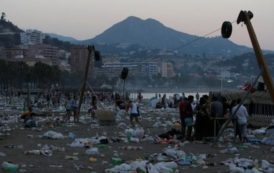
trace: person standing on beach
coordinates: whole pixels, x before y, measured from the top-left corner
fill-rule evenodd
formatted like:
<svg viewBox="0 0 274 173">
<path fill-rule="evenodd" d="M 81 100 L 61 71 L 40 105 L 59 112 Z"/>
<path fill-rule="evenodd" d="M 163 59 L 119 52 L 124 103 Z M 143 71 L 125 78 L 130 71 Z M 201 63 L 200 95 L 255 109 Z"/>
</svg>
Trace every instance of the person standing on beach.
<svg viewBox="0 0 274 173">
<path fill-rule="evenodd" d="M 136 125 L 134 123 L 134 119 L 136 123 L 140 125 L 139 118 L 140 114 L 139 109 L 139 105 L 137 104 L 138 103 L 130 100 L 129 103 L 130 118 L 130 122 L 132 126 Z"/>
<path fill-rule="evenodd" d="M 196 96 L 196 102 L 199 103 L 200 97 L 199 93 L 197 91 L 195 98 Z"/>
<path fill-rule="evenodd" d="M 164 94 L 162 98 L 161 103 L 164 109 L 165 108 L 167 107 L 167 101 L 166 94 Z"/>
<path fill-rule="evenodd" d="M 232 110 L 237 104 L 237 100 L 232 100 L 231 104 L 230 105 L 230 114 L 234 130 L 234 140 L 235 142 L 238 135 L 241 140 L 241 136 L 237 121 L 237 119 L 235 115 L 236 114 L 233 114 Z M 235 110 L 234 111 L 235 113 Z"/>
<path fill-rule="evenodd" d="M 237 105 L 235 105 L 232 109 L 232 114 L 234 114 L 236 119 L 236 123 L 237 122 L 240 133 L 240 140 L 241 142 L 245 142 L 246 138 L 247 123 L 248 113 L 246 107 L 242 104 L 241 103 L 241 99 L 238 99 L 237 101 Z M 238 111 L 237 109 L 238 107 L 239 107 Z M 235 111 L 237 110 L 237 112 Z"/>
<path fill-rule="evenodd" d="M 64 105 L 66 110 L 66 115 L 65 113 L 64 121 L 69 122 L 70 120 L 71 114 L 71 110 L 70 99 L 71 101 L 69 94 L 68 94 L 65 99 Z"/>
<path fill-rule="evenodd" d="M 182 100 L 179 105 L 180 119 L 181 120 L 182 134 L 183 140 L 185 137 L 185 130 L 187 127 L 187 134 L 186 138 L 187 140 L 191 140 L 192 129 L 193 125 L 193 110 L 191 105 L 194 99 L 195 98 L 191 95 L 187 97 L 189 98 L 182 98 Z"/>
<path fill-rule="evenodd" d="M 79 115 L 76 114 L 78 114 L 77 111 L 77 101 L 76 96 L 73 96 L 70 101 L 69 103 L 70 105 L 70 109 L 73 114 L 74 120 L 74 122 L 79 122 Z"/>
<path fill-rule="evenodd" d="M 205 95 L 203 96 L 202 96 L 197 107 L 196 119 L 194 127 L 195 131 L 194 136 L 196 141 L 197 140 L 202 140 L 207 135 L 206 131 L 207 127 L 206 126 L 207 120 L 209 117 L 208 101 L 208 97 L 209 96 Z"/>
<path fill-rule="evenodd" d="M 142 100 L 143 98 L 143 97 L 141 93 L 142 92 L 139 92 L 137 97 L 138 97 L 139 104 Z"/>
<path fill-rule="evenodd" d="M 95 112 L 97 109 L 97 98 L 94 94 L 92 97 L 91 104 L 90 112 L 91 114 L 91 118 L 94 119 L 95 117 Z"/>
<path fill-rule="evenodd" d="M 189 140 L 192 140 L 192 131 L 194 122 L 193 119 L 194 111 L 192 106 L 193 100 L 194 102 L 194 97 L 193 95 L 189 95 L 187 101 L 188 101 L 187 105 L 186 112 L 187 113 L 185 119 L 185 123 L 187 130 L 187 138 L 185 139 Z"/>
<path fill-rule="evenodd" d="M 180 102 L 179 105 L 179 110 L 181 125 L 182 137 L 184 140 L 185 136 L 185 127 L 186 129 L 185 125 L 185 121 L 184 119 L 186 116 L 186 111 L 187 103 L 187 99 L 182 97 Z"/>
</svg>

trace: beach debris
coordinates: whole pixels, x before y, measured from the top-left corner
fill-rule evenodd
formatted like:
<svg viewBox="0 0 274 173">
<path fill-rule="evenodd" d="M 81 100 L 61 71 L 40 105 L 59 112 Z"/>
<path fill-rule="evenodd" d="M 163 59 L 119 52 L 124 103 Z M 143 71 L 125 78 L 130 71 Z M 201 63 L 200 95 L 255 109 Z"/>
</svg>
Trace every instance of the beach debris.
<svg viewBox="0 0 274 173">
<path fill-rule="evenodd" d="M 127 129 L 125 130 L 125 134 L 128 136 L 132 137 L 143 138 L 144 134 L 144 129 L 142 127 L 138 127 L 134 129 L 133 128 Z"/>
<path fill-rule="evenodd" d="M 71 147 L 92 147 L 92 140 L 89 138 L 77 138 L 70 144 L 68 145 Z"/>
<path fill-rule="evenodd" d="M 97 158 L 95 157 L 90 157 L 89 160 L 91 162 L 96 162 L 97 160 Z"/>
<path fill-rule="evenodd" d="M 73 156 L 75 155 L 71 156 L 67 155 L 65 157 L 66 160 L 79 160 L 78 156 Z"/>
<path fill-rule="evenodd" d="M 76 135 L 72 132 L 69 132 L 68 134 L 68 138 L 71 139 L 75 139 Z"/>
<path fill-rule="evenodd" d="M 233 147 L 228 147 L 224 149 L 219 151 L 219 152 L 223 154 L 228 154 L 226 153 L 231 154 L 235 154 L 239 152 L 238 148 L 236 147 L 235 147 L 231 146 Z"/>
<path fill-rule="evenodd" d="M 33 150 L 25 151 L 24 154 L 29 155 L 27 154 L 34 155 L 39 155 L 48 156 L 46 157 L 52 156 L 53 153 L 52 150 L 46 149 L 43 149 L 39 150 Z"/>
<path fill-rule="evenodd" d="M 63 165 L 53 164 L 51 165 L 49 165 L 49 167 L 54 168 L 63 168 Z"/>
<path fill-rule="evenodd" d="M 12 173 L 17 172 L 19 168 L 19 166 L 20 165 L 16 164 L 10 162 L 4 161 L 1 166 L 3 171 L 5 172 Z"/>
<path fill-rule="evenodd" d="M 4 152 L 0 152 L 0 157 L 5 157 L 6 155 Z"/>
<path fill-rule="evenodd" d="M 137 172 L 141 172 L 160 173 L 172 173 L 176 172 L 178 166 L 177 163 L 173 162 L 161 162 L 154 164 L 150 163 L 146 160 L 141 160 L 139 161 L 134 161 L 128 164 L 129 163 L 123 163 L 119 165 L 114 166 L 113 168 L 107 169 L 104 171 L 107 173 L 115 173 L 124 172 L 129 173 L 134 171 Z"/>
<path fill-rule="evenodd" d="M 100 155 L 99 149 L 97 147 L 93 147 L 88 149 L 84 152 L 88 155 L 91 155 L 96 156 Z"/>
<path fill-rule="evenodd" d="M 122 148 L 120 149 L 127 150 L 143 150 L 143 147 L 141 146 L 124 146 L 119 148 Z"/>
<path fill-rule="evenodd" d="M 42 137 L 44 138 L 51 139 L 64 139 L 64 135 L 61 133 L 56 132 L 51 130 L 50 130 L 46 132 L 45 132 Z"/>
<path fill-rule="evenodd" d="M 241 158 L 235 157 L 237 158 L 231 158 L 223 162 L 222 163 L 227 166 L 228 166 L 231 173 L 270 173 L 274 172 L 274 165 L 270 163 L 266 160 L 261 160 L 259 163 L 258 159 L 253 159 L 255 160 L 245 158 Z"/>
</svg>

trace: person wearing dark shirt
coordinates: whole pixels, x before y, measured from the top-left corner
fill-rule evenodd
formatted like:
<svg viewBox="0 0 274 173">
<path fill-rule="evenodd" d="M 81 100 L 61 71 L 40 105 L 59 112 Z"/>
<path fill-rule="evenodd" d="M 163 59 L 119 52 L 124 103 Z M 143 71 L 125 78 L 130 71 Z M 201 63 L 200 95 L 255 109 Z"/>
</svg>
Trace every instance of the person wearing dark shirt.
<svg viewBox="0 0 274 173">
<path fill-rule="evenodd" d="M 185 98 L 181 98 L 181 100 L 179 104 L 179 110 L 181 125 L 182 137 L 184 140 L 185 136 L 185 122 L 184 118 L 186 117 L 186 111 L 187 103 L 187 99 Z"/>
<path fill-rule="evenodd" d="M 185 130 L 187 127 L 187 134 L 186 138 L 187 140 L 191 140 L 191 137 L 193 125 L 193 112 L 191 104 L 193 102 L 194 98 L 191 94 L 187 99 L 183 99 L 180 103 L 179 107 L 180 115 L 182 130 L 182 137 L 185 138 Z"/>
<path fill-rule="evenodd" d="M 224 116 L 224 110 L 222 102 L 217 99 L 217 97 L 213 96 L 211 104 L 211 116 L 215 118 L 220 118 Z"/>
</svg>

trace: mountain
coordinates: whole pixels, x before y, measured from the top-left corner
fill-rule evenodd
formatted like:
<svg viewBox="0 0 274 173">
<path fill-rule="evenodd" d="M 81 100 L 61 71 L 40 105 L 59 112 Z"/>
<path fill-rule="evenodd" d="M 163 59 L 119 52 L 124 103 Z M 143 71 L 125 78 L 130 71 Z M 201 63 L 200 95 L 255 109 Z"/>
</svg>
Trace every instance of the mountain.
<svg viewBox="0 0 274 173">
<path fill-rule="evenodd" d="M 147 49 L 165 49 L 175 51 L 181 54 L 196 54 L 210 56 L 231 56 L 240 54 L 251 51 L 249 50 L 251 49 L 244 46 L 240 46 L 228 40 L 224 39 L 220 37 L 209 38 L 205 38 L 180 32 L 168 27 L 164 25 L 158 21 L 153 19 L 149 19 L 143 20 L 136 17 L 130 16 L 124 20 L 114 25 L 99 35 L 92 39 L 85 40 L 83 43 L 88 44 L 94 43 L 101 44 L 133 44 L 138 45 Z"/>
<path fill-rule="evenodd" d="M 80 40 L 78 40 L 72 37 L 60 35 L 61 34 L 50 33 L 46 33 L 47 36 L 48 34 L 51 38 L 55 38 L 61 41 L 68 42 L 75 44 L 79 44 L 80 42 Z"/>
</svg>

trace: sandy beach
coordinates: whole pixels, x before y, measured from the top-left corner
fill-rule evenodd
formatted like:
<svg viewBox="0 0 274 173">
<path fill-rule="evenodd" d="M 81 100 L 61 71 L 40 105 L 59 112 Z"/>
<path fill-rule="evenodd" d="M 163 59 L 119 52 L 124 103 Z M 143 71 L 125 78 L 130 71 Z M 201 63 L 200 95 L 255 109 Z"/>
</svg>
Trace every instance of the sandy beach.
<svg viewBox="0 0 274 173">
<path fill-rule="evenodd" d="M 114 167 L 117 163 L 113 162 L 113 157 L 120 158 L 123 163 L 130 163 L 136 160 L 150 160 L 153 164 L 161 162 L 157 160 L 151 161 L 152 155 L 156 153 L 162 153 L 167 147 L 171 148 L 175 148 L 179 151 L 183 151 L 188 155 L 192 154 L 196 156 L 203 154 L 207 155 L 203 163 L 197 163 L 193 160 L 192 164 L 186 165 L 181 165 L 177 161 L 177 172 L 206 172 L 210 173 L 215 172 L 222 173 L 229 172 L 229 167 L 221 163 L 230 158 L 246 158 L 250 159 L 267 160 L 272 164 L 274 161 L 274 156 L 271 150 L 272 145 L 232 143 L 229 137 L 225 137 L 224 140 L 215 147 L 212 142 L 196 141 L 184 141 L 176 140 L 170 144 L 160 143 L 155 143 L 152 138 L 171 129 L 174 122 L 179 119 L 178 109 L 160 109 L 158 110 L 150 108 L 144 103 L 141 108 L 142 124 L 144 131 L 144 136 L 137 141 L 128 141 L 124 130 L 133 128 L 130 125 L 128 115 L 121 111 L 116 115 L 116 121 L 114 125 L 102 126 L 98 123 L 97 119 L 93 120 L 86 114 L 82 115 L 80 123 L 63 123 L 57 124 L 56 122 L 48 120 L 48 117 L 40 117 L 41 122 L 41 127 L 35 128 L 24 128 L 22 122 L 12 123 L 1 126 L 0 152 L 2 153 L 0 157 L 0 162 L 8 161 L 19 165 L 18 172 L 37 173 L 35 172 L 46 173 L 53 172 L 57 173 L 61 172 L 66 173 L 78 172 L 85 173 L 89 173 L 93 172 L 102 173 L 108 169 Z M 98 153 L 94 155 L 90 155 L 86 154 L 87 147 L 71 147 L 70 145 L 76 138 L 91 138 L 96 136 L 100 137 L 105 136 L 108 140 L 108 144 L 90 144 L 89 148 L 97 147 Z M 41 137 L 49 130 L 60 133 L 65 137 L 62 139 L 50 139 Z M 50 146 L 51 155 L 27 153 L 32 150 L 41 150 L 46 145 Z M 237 147 L 237 152 L 219 152 L 230 146 Z M 176 159 L 168 157 L 168 161 L 175 161 Z M 120 171 L 133 173 L 137 171 Z M 135 151 L 133 146 L 137 146 Z"/>
</svg>

